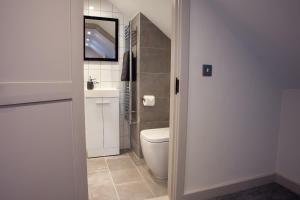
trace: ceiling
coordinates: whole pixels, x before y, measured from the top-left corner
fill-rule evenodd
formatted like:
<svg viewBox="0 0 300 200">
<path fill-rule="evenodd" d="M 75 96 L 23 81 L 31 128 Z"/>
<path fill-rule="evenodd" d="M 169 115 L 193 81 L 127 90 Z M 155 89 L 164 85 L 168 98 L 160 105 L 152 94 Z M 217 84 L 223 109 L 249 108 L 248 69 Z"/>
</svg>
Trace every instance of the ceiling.
<svg viewBox="0 0 300 200">
<path fill-rule="evenodd" d="M 223 19 L 227 26 L 249 50 L 266 68 L 278 78 L 277 80 L 281 82 L 285 88 L 300 88 L 300 0 L 210 0 L 211 7 L 215 10 L 215 13 L 219 15 Z"/>
<path fill-rule="evenodd" d="M 170 38 L 171 34 L 172 21 L 172 17 L 171 13 L 172 9 L 172 0 L 110 0 L 111 3 L 115 6 L 124 14 L 130 19 L 134 17 L 137 13 L 141 12 L 142 13 L 149 19 L 165 34 Z"/>
</svg>

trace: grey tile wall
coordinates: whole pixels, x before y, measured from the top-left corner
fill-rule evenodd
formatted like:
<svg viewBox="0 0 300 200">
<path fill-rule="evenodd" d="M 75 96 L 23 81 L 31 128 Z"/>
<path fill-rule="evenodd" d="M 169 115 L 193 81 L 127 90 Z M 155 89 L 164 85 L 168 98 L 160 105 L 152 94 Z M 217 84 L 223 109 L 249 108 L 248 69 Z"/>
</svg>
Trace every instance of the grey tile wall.
<svg viewBox="0 0 300 200">
<path fill-rule="evenodd" d="M 132 28 L 138 31 L 138 44 L 137 53 L 138 57 L 137 62 L 137 81 L 135 87 L 136 92 L 133 101 L 136 107 L 136 124 L 131 127 L 131 142 L 134 152 L 140 157 L 142 157 L 141 145 L 140 144 L 140 131 L 144 129 L 160 128 L 169 126 L 170 93 L 170 76 L 171 44 L 171 40 L 165 35 L 149 20 L 143 14 L 139 13 L 132 21 Z M 142 103 L 142 97 L 145 95 L 154 95 L 155 97 L 156 103 L 154 107 L 145 107 Z"/>
</svg>

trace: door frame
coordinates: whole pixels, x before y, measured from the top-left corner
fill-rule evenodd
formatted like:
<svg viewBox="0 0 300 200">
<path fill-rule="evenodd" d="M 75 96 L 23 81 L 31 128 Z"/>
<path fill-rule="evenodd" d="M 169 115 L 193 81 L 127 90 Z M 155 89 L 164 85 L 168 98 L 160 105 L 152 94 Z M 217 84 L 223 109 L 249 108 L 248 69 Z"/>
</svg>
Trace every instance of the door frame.
<svg viewBox="0 0 300 200">
<path fill-rule="evenodd" d="M 83 57 L 83 46 L 82 42 L 83 34 L 83 7 L 84 3 L 83 0 L 70 0 L 71 12 L 71 63 L 72 69 L 71 73 L 72 85 L 71 92 L 72 106 L 73 144 L 73 151 L 74 173 L 74 179 L 76 196 L 75 196 L 77 200 L 88 200 L 89 197 L 88 192 L 87 165 L 86 160 L 87 155 L 86 154 L 85 126 L 84 105 L 84 89 L 83 84 L 84 80 Z"/>
<path fill-rule="evenodd" d="M 171 91 L 170 100 L 170 134 L 168 170 L 168 196 L 170 200 L 180 200 L 184 199 L 185 172 L 186 154 L 187 125 L 188 119 L 188 102 L 189 58 L 189 52 L 190 8 L 190 0 L 172 0 L 172 18 L 171 51 L 171 85 L 170 93 Z M 83 200 L 86 193 L 87 187 L 87 183 L 85 181 L 78 189 L 79 195 Z M 77 144 L 80 144 L 79 150 L 85 149 L 85 138 L 82 138 L 82 135 L 77 135 L 77 139 L 81 139 L 81 141 L 77 141 Z M 177 77 L 180 80 L 179 93 L 175 95 L 175 83 Z M 78 155 L 77 159 L 85 161 L 86 157 L 80 152 Z M 86 166 L 82 166 L 78 171 L 86 170 Z M 82 77 L 78 77 L 80 75 L 76 75 L 79 80 L 82 80 Z M 81 107 L 82 103 L 81 101 L 79 105 L 77 106 Z M 84 118 L 80 117 L 82 121 L 84 121 Z M 81 97 L 77 97 L 82 101 Z M 78 110 L 82 111 L 82 107 Z M 83 126 L 79 128 L 82 130 Z M 84 176 L 87 176 L 86 172 Z"/>
<path fill-rule="evenodd" d="M 189 52 L 190 8 L 190 0 L 172 0 L 172 29 L 171 62 L 171 86 L 170 109 L 170 137 L 169 154 L 168 195 L 170 200 L 181 200 L 184 198 L 186 153 L 186 148 L 188 120 L 188 93 L 189 89 L 188 85 L 189 75 Z M 179 93 L 175 95 L 176 79 L 177 77 L 179 80 Z"/>
</svg>

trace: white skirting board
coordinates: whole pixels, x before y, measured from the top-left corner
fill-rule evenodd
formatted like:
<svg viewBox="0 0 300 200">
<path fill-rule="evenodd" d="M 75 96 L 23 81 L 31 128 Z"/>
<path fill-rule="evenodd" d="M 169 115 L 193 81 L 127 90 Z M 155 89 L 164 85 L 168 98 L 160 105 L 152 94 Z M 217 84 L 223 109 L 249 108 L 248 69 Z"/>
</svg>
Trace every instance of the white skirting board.
<svg viewBox="0 0 300 200">
<path fill-rule="evenodd" d="M 270 183 L 274 183 L 275 182 L 292 191 L 300 195 L 300 185 L 288 179 L 281 175 L 277 174 L 271 174 L 269 175 L 263 176 L 256 178 L 246 180 L 235 183 L 230 184 L 212 188 L 192 193 L 186 194 L 185 194 L 183 199 L 186 200 L 204 200 L 233 193 L 249 189 L 263 185 Z"/>
<path fill-rule="evenodd" d="M 276 178 L 276 174 L 268 174 L 270 175 L 258 176 L 260 177 L 251 178 L 236 182 L 219 186 L 214 187 L 197 192 L 193 193 L 185 194 L 184 196 L 184 200 L 204 200 L 233 193 L 259 186 L 274 182 Z"/>
<path fill-rule="evenodd" d="M 299 195 L 300 195 L 300 184 L 290 180 L 282 175 L 278 174 L 276 174 L 276 180 L 275 182 L 290 190 Z"/>
</svg>

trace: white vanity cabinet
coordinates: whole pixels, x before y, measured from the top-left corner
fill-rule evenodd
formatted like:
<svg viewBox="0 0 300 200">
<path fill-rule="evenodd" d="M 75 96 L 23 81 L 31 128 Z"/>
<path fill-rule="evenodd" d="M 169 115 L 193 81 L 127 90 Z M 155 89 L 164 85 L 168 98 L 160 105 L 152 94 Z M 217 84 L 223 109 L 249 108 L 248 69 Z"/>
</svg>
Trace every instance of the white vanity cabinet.
<svg viewBox="0 0 300 200">
<path fill-rule="evenodd" d="M 92 90 L 86 93 L 85 104 L 85 111 L 86 141 L 87 151 L 88 157 L 95 157 L 111 155 L 115 155 L 119 154 L 120 150 L 119 143 L 119 103 L 118 92 L 114 95 L 105 95 L 105 93 L 101 92 L 97 95 L 94 94 Z"/>
</svg>

